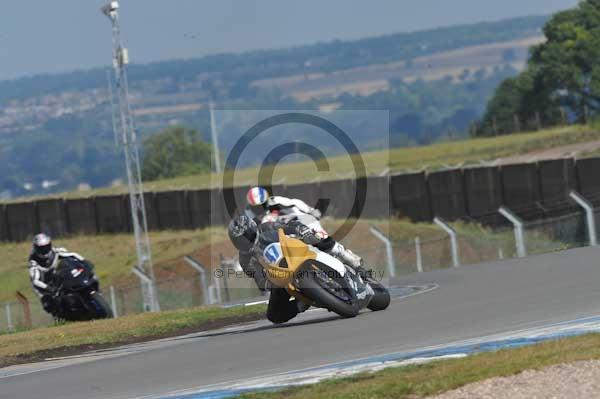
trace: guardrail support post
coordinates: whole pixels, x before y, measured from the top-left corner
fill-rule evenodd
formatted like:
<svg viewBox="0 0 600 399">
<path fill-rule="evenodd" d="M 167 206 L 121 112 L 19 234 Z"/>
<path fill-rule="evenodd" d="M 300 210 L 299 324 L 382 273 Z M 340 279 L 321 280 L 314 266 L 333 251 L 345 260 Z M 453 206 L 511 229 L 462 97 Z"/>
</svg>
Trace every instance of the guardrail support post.
<svg viewBox="0 0 600 399">
<path fill-rule="evenodd" d="M 16 292 L 16 297 L 22 308 L 23 313 L 24 317 L 24 323 L 26 328 L 31 329 L 32 327 L 32 320 L 30 306 L 29 301 L 25 295 L 24 295 L 19 291 Z"/>
<path fill-rule="evenodd" d="M 14 329 L 14 325 L 13 325 L 11 312 L 10 303 L 6 303 L 5 306 L 5 311 L 6 313 L 8 330 L 11 331 L 15 330 Z"/>
<path fill-rule="evenodd" d="M 597 238 L 595 220 L 594 209 L 591 203 L 575 191 L 571 191 L 570 196 L 573 200 L 585 210 L 586 214 L 587 226 L 589 242 L 590 246 L 597 246 Z"/>
<path fill-rule="evenodd" d="M 415 238 L 415 245 L 416 261 L 417 271 L 420 273 L 424 272 L 423 271 L 423 267 L 421 249 L 421 244 L 420 237 L 418 236 L 416 237 Z"/>
<path fill-rule="evenodd" d="M 512 223 L 514 227 L 514 231 L 516 247 L 517 256 L 520 258 L 526 257 L 527 255 L 525 244 L 524 231 L 524 225 L 522 220 L 515 214 L 506 207 L 503 206 L 499 208 L 499 213 L 507 219 Z"/>
<path fill-rule="evenodd" d="M 203 301 L 204 305 L 208 305 L 213 303 L 211 296 L 208 282 L 206 276 L 206 268 L 190 256 L 185 256 L 184 259 L 190 266 L 198 272 L 200 277 L 200 281 L 203 293 Z"/>
<path fill-rule="evenodd" d="M 382 233 L 377 227 L 371 226 L 370 230 L 373 235 L 384 243 L 386 250 L 387 265 L 388 273 L 390 278 L 395 278 L 395 264 L 392 244 L 389 238 Z"/>
<path fill-rule="evenodd" d="M 440 227 L 448 234 L 450 238 L 451 248 L 452 262 L 452 266 L 456 268 L 460 266 L 460 263 L 458 251 L 458 243 L 456 231 L 445 221 L 438 217 L 434 217 L 434 223 Z"/>
<path fill-rule="evenodd" d="M 156 287 L 152 279 L 139 267 L 136 266 L 132 268 L 132 272 L 140 279 L 141 284 L 145 284 L 147 288 L 146 290 L 142 289 L 142 293 L 146 292 L 150 293 L 149 298 L 143 295 L 144 311 L 156 312 L 160 311 L 160 307 L 157 295 Z"/>
<path fill-rule="evenodd" d="M 109 288 L 111 304 L 111 306 L 114 318 L 117 318 L 118 316 L 117 306 L 115 290 L 114 286 L 111 285 Z"/>
</svg>

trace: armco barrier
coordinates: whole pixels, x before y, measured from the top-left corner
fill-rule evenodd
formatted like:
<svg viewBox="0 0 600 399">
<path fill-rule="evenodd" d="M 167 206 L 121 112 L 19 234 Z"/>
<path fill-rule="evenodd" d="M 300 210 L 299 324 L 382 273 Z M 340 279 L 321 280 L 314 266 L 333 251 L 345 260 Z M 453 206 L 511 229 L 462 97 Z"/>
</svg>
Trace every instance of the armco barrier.
<svg viewBox="0 0 600 399">
<path fill-rule="evenodd" d="M 211 190 L 197 190 L 188 192 L 188 207 L 190 211 L 191 224 L 193 228 L 202 228 L 210 226 L 211 222 Z"/>
<path fill-rule="evenodd" d="M 0 205 L 0 242 L 6 242 L 11 241 L 11 238 L 9 234 L 8 229 L 6 217 L 5 207 L 4 205 Z"/>
<path fill-rule="evenodd" d="M 568 196 L 570 191 L 578 189 L 576 182 L 575 169 L 573 159 L 557 159 L 559 160 L 539 161 L 538 167 L 543 205 L 548 208 L 552 208 L 561 203 L 569 203 L 570 201 Z"/>
<path fill-rule="evenodd" d="M 40 232 L 41 231 L 52 236 L 63 236 L 67 235 L 68 231 L 67 221 L 65 207 L 64 199 L 50 199 L 48 200 L 42 200 L 37 202 L 37 207 Z"/>
<path fill-rule="evenodd" d="M 144 194 L 144 204 L 146 211 L 147 225 L 149 230 L 156 231 L 161 230 L 161 227 L 159 223 L 159 217 L 157 208 L 155 200 L 155 192 L 149 192 Z M 130 210 L 130 203 L 128 198 L 127 205 Z"/>
<path fill-rule="evenodd" d="M 32 202 L 26 202 L 22 203 L 12 203 L 6 205 L 6 216 L 8 231 L 11 241 L 23 241 L 30 238 L 38 232 L 39 232 L 39 225 L 37 219 L 36 203 Z"/>
<path fill-rule="evenodd" d="M 363 217 L 371 219 L 387 219 L 391 216 L 390 209 L 390 176 L 382 176 L 378 177 L 363 178 L 358 180 L 357 184 L 366 183 L 366 193 L 365 204 L 358 204 L 362 209 L 360 217 Z M 354 201 L 353 197 L 350 201 Z"/>
<path fill-rule="evenodd" d="M 467 212 L 470 217 L 476 220 L 484 220 L 491 223 L 500 218 L 498 214 L 498 208 L 503 204 L 502 191 L 499 172 L 498 168 L 491 167 L 485 168 L 470 168 L 463 171 L 465 185 Z"/>
<path fill-rule="evenodd" d="M 362 215 L 358 215 L 358 208 L 352 209 L 357 182 L 351 179 L 287 185 L 274 185 L 273 194 L 302 199 L 312 206 L 318 205 L 329 216 L 340 218 L 361 216 L 373 218 L 386 217 L 388 206 L 391 214 L 398 217 L 407 217 L 414 221 L 431 221 L 435 215 L 448 220 L 475 219 L 484 223 L 496 223 L 487 216 L 494 217 L 498 207 L 504 205 L 516 210 L 540 209 L 546 216 L 554 216 L 578 210 L 568 196 L 571 190 L 576 190 L 596 204 L 600 204 L 600 179 L 596 178 L 600 166 L 600 157 L 579 160 L 563 159 L 497 167 L 456 170 L 367 178 L 367 198 Z M 131 228 L 129 197 L 124 195 L 79 199 L 55 199 L 36 202 L 11 203 L 0 206 L 0 241 L 20 241 L 29 238 L 41 229 L 57 237 L 67 235 L 130 232 Z M 230 221 L 225 206 L 223 192 L 219 189 L 149 193 L 145 195 L 149 230 L 200 228 L 212 225 L 225 225 Z M 234 197 L 239 212 L 245 205 L 245 196 L 248 186 L 224 190 Z"/>
<path fill-rule="evenodd" d="M 121 233 L 129 231 L 130 220 L 129 219 L 130 214 L 129 209 L 128 196 L 124 195 L 97 197 L 95 202 L 98 227 L 98 233 Z"/>
<path fill-rule="evenodd" d="M 429 174 L 427 180 L 433 215 L 441 217 L 447 220 L 463 219 L 467 216 L 466 207 L 466 199 L 462 174 L 462 170 L 445 170 L 447 171 L 436 172 Z"/>
<path fill-rule="evenodd" d="M 585 198 L 589 200 L 596 205 L 600 204 L 600 180 L 599 176 L 600 168 L 600 158 L 587 158 L 576 161 L 576 172 L 580 194 Z"/>
<path fill-rule="evenodd" d="M 75 235 L 82 234 L 95 234 L 99 232 L 96 216 L 95 202 L 95 198 L 85 198 L 83 199 L 69 199 L 65 200 L 66 219 L 67 219 L 68 232 Z"/>
<path fill-rule="evenodd" d="M 431 211 L 431 203 L 427 186 L 427 176 L 423 171 L 422 173 L 393 175 L 390 178 L 390 211 L 394 216 L 402 218 L 408 218 L 414 222 L 430 221 L 433 217 Z"/>
<path fill-rule="evenodd" d="M 354 216 L 353 211 L 357 210 L 353 208 L 355 193 L 355 183 L 353 180 L 345 179 L 346 180 L 326 181 L 319 184 L 319 198 L 323 201 L 328 202 L 328 206 L 326 212 L 327 215 L 338 218 L 343 218 L 343 219 Z"/>
<path fill-rule="evenodd" d="M 219 189 L 215 189 L 210 191 L 210 207 L 211 211 L 210 218 L 210 224 L 214 226 L 218 226 L 227 225 L 230 219 L 228 216 L 228 212 L 226 208 L 225 201 L 225 195 L 232 195 L 230 189 L 223 190 Z"/>
<path fill-rule="evenodd" d="M 190 213 L 187 198 L 187 193 L 184 191 L 173 191 L 171 192 L 159 192 L 155 194 L 155 202 L 158 215 L 160 229 L 168 229 L 188 229 L 192 227 Z"/>
<path fill-rule="evenodd" d="M 524 209 L 534 209 L 540 201 L 541 197 L 537 164 L 533 163 L 527 164 L 520 164 L 501 166 L 501 176 L 504 200 L 502 204 L 509 208 L 518 211 Z"/>
<path fill-rule="evenodd" d="M 323 211 L 329 207 L 329 201 L 322 201 L 318 205 L 320 190 L 320 182 L 315 182 L 313 183 L 306 183 L 294 185 L 290 185 L 281 187 L 281 192 L 276 186 L 275 189 L 274 194 L 291 198 L 300 198 L 310 206 L 315 207 Z"/>
</svg>

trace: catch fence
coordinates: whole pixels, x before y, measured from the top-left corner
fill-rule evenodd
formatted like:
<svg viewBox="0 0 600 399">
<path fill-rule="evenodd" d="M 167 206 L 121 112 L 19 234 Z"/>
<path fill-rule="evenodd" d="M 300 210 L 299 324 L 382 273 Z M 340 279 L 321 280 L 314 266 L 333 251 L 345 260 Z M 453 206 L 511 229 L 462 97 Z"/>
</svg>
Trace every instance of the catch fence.
<svg viewBox="0 0 600 399">
<path fill-rule="evenodd" d="M 261 295 L 251 278 L 243 274 L 236 259 L 224 259 L 214 267 L 202 267 L 203 273 L 191 272 L 184 275 L 173 273 L 167 277 L 157 279 L 157 288 L 161 310 L 172 310 L 212 304 L 228 304 L 246 301 Z M 375 275 L 386 283 L 401 283 L 402 276 L 420 272 L 424 272 L 453 267 L 452 240 L 440 229 L 439 235 L 434 235 L 424 239 L 418 237 L 408 240 L 392 240 L 391 263 L 396 278 L 390 279 L 390 260 L 384 243 L 362 247 L 354 242 L 351 248 L 363 257 L 367 266 L 375 270 Z M 527 255 L 533 255 L 580 247 L 589 245 L 589 231 L 584 210 L 574 210 L 564 215 L 553 216 L 547 211 L 542 219 L 524 221 L 524 243 Z M 514 229 L 506 224 L 492 228 L 473 225 L 462 224 L 457 227 L 457 249 L 460 266 L 517 257 Z M 103 286 L 104 296 L 120 316 L 141 313 L 143 309 L 141 287 L 132 279 L 130 284 L 112 287 Z M 23 306 L 17 302 L 0 304 L 0 331 L 17 331 L 28 327 Z M 52 318 L 44 312 L 37 298 L 30 293 L 30 303 L 31 325 L 35 327 L 52 324 Z M 594 208 L 595 226 L 600 230 L 600 208 Z M 539 215 L 521 210 L 524 219 Z"/>
</svg>

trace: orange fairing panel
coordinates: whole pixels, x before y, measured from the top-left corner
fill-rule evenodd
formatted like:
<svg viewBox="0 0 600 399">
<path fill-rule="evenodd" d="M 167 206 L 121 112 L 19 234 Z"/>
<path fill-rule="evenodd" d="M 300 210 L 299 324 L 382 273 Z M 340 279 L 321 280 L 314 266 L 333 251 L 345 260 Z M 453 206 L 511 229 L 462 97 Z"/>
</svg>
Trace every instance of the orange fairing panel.
<svg viewBox="0 0 600 399">
<path fill-rule="evenodd" d="M 309 246 L 300 240 L 288 237 L 284 234 L 283 229 L 278 229 L 279 239 L 284 257 L 285 257 L 288 265 L 288 269 L 294 271 L 300 267 L 307 259 L 316 259 L 316 253 L 310 250 Z"/>
</svg>

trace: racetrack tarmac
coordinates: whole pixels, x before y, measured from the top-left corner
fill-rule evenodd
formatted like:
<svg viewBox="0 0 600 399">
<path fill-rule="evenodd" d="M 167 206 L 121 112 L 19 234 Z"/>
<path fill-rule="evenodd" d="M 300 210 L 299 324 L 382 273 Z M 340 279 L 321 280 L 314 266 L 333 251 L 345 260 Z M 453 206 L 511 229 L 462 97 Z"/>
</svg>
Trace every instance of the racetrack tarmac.
<svg viewBox="0 0 600 399">
<path fill-rule="evenodd" d="M 200 334 L 145 344 L 131 350 L 126 348 L 90 358 L 79 364 L 75 358 L 37 365 L 21 366 L 15 371 L 0 370 L 0 398 L 63 398 L 131 398 L 149 395 L 161 395 L 178 390 L 200 388 L 210 385 L 259 377 L 299 369 L 395 352 L 415 350 L 429 346 L 544 325 L 600 313 L 600 249 L 591 247 L 557 253 L 438 271 L 402 278 L 395 282 L 402 285 L 438 284 L 438 288 L 422 294 L 394 300 L 388 310 L 375 313 L 366 311 L 355 319 L 340 319 L 322 311 L 304 313 L 294 322 L 276 328 L 262 322 L 209 334 Z"/>
</svg>

